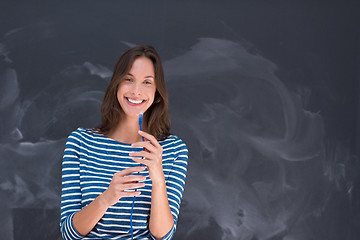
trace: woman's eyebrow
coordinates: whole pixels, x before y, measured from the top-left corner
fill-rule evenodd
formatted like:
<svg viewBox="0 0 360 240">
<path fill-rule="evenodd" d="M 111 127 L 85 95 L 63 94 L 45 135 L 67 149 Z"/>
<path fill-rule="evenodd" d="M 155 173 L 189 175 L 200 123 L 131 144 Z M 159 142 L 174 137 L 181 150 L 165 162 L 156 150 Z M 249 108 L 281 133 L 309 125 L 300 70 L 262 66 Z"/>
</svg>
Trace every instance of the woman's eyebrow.
<svg viewBox="0 0 360 240">
<path fill-rule="evenodd" d="M 145 78 L 153 78 L 154 80 L 154 77 L 150 75 L 149 76 L 145 76 Z M 131 76 L 134 77 L 131 73 L 130 73 L 127 74 Z"/>
</svg>

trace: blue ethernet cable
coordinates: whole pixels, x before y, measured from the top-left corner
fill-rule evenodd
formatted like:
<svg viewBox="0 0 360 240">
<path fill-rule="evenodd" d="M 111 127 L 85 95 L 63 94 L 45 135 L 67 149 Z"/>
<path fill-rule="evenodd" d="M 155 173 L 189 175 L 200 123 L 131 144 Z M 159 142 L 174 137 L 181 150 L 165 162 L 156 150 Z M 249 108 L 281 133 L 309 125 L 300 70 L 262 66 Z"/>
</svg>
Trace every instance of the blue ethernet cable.
<svg viewBox="0 0 360 240">
<path fill-rule="evenodd" d="M 131 235 L 131 239 L 133 240 L 133 224 L 132 219 L 134 206 L 135 200 L 136 197 L 134 195 L 133 199 L 131 211 L 130 218 Z M 140 131 L 142 131 L 143 114 L 143 113 L 144 112 L 140 111 L 139 116 L 139 121 Z M 144 141 L 144 137 L 142 135 L 142 141 Z M 136 192 L 136 189 L 135 190 Z"/>
</svg>

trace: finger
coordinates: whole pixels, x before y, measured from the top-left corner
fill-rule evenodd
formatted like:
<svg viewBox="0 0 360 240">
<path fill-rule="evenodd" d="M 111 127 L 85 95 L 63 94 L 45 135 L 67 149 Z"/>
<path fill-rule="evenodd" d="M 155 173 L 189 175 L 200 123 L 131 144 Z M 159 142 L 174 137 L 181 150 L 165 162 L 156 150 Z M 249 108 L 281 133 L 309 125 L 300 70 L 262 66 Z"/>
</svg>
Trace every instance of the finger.
<svg viewBox="0 0 360 240">
<path fill-rule="evenodd" d="M 139 163 L 144 165 L 148 167 L 151 163 L 151 161 L 146 159 L 137 158 L 133 157 L 135 158 L 132 158 L 132 160 Z"/>
<path fill-rule="evenodd" d="M 135 167 L 130 167 L 123 170 L 119 172 L 116 173 L 120 176 L 124 176 L 128 175 L 132 173 L 144 171 L 146 168 L 142 166 L 139 166 Z"/>
<path fill-rule="evenodd" d="M 143 151 L 138 151 L 140 152 L 136 152 L 129 154 L 129 156 L 134 157 L 138 157 L 138 158 L 140 157 L 145 158 L 149 160 L 152 160 L 154 155 L 154 154 L 149 152 Z"/>
<path fill-rule="evenodd" d="M 122 183 L 130 183 L 135 182 L 142 181 L 146 180 L 146 177 L 141 175 L 128 175 L 123 177 L 122 178 Z"/>
<path fill-rule="evenodd" d="M 133 147 L 139 147 L 144 148 L 149 151 L 152 152 L 156 152 L 157 148 L 151 143 L 148 141 L 144 142 L 138 142 L 131 145 Z"/>
<path fill-rule="evenodd" d="M 162 147 L 161 146 L 153 135 L 147 133 L 142 131 L 138 131 L 139 134 L 151 142 L 154 146 L 158 147 Z"/>
<path fill-rule="evenodd" d="M 124 192 L 122 193 L 123 197 L 132 197 L 140 195 L 142 193 L 139 191 L 134 191 L 130 192 Z"/>
<path fill-rule="evenodd" d="M 125 191 L 128 190 L 143 188 L 145 185 L 145 183 L 130 183 L 128 184 L 122 184 L 121 186 L 121 190 Z"/>
</svg>

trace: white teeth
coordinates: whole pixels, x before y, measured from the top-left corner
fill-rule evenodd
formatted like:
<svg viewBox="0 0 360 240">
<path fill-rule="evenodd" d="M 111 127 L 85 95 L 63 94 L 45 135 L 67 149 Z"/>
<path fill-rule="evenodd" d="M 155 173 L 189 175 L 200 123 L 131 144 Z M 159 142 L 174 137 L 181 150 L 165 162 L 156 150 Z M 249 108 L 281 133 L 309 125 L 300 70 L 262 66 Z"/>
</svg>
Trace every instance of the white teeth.
<svg viewBox="0 0 360 240">
<path fill-rule="evenodd" d="M 136 104 L 139 104 L 143 102 L 143 100 L 136 100 L 128 98 L 127 98 L 129 102 Z"/>
</svg>

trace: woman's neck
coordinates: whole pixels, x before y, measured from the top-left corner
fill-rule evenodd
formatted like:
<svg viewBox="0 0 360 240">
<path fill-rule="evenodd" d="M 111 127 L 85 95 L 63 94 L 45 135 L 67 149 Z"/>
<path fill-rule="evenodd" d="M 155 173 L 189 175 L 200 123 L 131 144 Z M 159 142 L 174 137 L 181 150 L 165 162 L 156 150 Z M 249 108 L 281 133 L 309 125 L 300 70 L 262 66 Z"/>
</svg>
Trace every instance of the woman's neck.
<svg viewBox="0 0 360 240">
<path fill-rule="evenodd" d="M 137 118 L 132 119 L 134 118 L 128 119 L 130 118 L 125 118 L 120 121 L 118 125 L 112 132 L 108 134 L 108 138 L 109 137 L 120 142 L 127 143 L 134 143 L 140 141 L 141 141 L 141 137 L 138 133 L 139 129 L 140 131 L 139 123 Z"/>
</svg>

